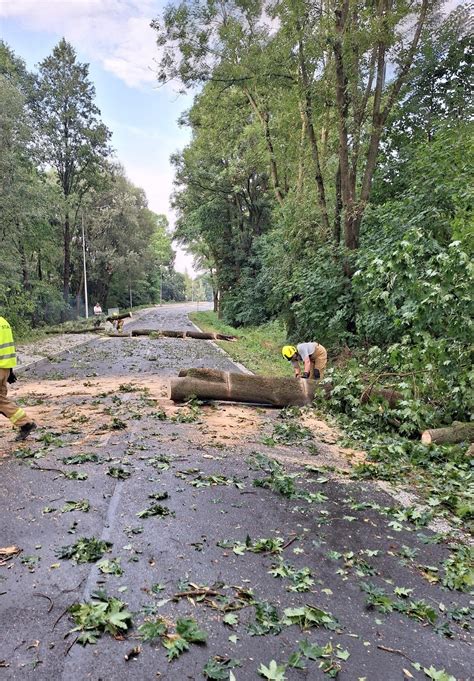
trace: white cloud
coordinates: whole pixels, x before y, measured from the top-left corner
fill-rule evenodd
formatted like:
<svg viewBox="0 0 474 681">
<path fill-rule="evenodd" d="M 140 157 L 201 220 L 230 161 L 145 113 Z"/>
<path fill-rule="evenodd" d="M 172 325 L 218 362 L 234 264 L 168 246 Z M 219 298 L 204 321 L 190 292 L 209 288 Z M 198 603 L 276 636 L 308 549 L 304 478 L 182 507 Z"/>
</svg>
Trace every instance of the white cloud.
<svg viewBox="0 0 474 681">
<path fill-rule="evenodd" d="M 81 49 L 89 58 L 99 61 L 105 69 L 124 81 L 129 87 L 139 87 L 155 81 L 154 64 L 157 54 L 157 49 L 153 30 L 149 27 L 150 22 L 159 12 L 159 0 L 0 0 L 0 17 L 16 18 L 24 28 L 34 31 L 48 32 L 63 36 Z"/>
<path fill-rule="evenodd" d="M 128 85 L 132 87 L 147 82 L 156 82 L 156 75 L 154 67 L 157 51 L 154 33 L 149 25 L 150 21 L 148 17 L 132 17 L 127 20 L 126 30 L 121 42 L 115 46 L 113 56 L 104 58 L 103 63 L 104 68 L 123 80 Z"/>
</svg>

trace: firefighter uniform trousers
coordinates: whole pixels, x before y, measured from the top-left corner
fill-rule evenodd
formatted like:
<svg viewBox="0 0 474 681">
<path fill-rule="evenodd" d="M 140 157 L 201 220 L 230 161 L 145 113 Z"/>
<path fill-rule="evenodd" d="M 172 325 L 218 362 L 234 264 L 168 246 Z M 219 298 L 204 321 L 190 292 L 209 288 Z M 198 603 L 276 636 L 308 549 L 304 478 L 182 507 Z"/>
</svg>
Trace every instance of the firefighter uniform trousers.
<svg viewBox="0 0 474 681">
<path fill-rule="evenodd" d="M 20 427 L 30 422 L 31 421 L 24 410 L 16 405 L 7 397 L 8 389 L 8 385 L 7 380 L 10 373 L 10 369 L 0 368 L 0 413 L 7 417 L 14 426 Z"/>
<path fill-rule="evenodd" d="M 311 367 L 310 378 L 314 379 L 314 369 L 318 369 L 320 374 L 319 381 L 323 378 L 324 374 L 324 370 L 327 364 L 327 351 L 322 345 L 318 343 L 314 352 L 311 356 L 310 354 Z"/>
</svg>

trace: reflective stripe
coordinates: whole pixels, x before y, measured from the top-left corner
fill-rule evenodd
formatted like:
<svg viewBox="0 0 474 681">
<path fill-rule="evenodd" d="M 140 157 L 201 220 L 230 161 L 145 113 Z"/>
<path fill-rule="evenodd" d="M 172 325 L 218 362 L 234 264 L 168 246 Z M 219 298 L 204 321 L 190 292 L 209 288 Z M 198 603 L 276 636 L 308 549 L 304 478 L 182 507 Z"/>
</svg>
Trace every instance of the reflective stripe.
<svg viewBox="0 0 474 681">
<path fill-rule="evenodd" d="M 7 369 L 15 367 L 17 363 L 15 348 L 11 328 L 7 321 L 2 317 L 0 315 L 0 368 Z"/>
<path fill-rule="evenodd" d="M 10 420 L 12 424 L 16 424 L 19 420 L 25 417 L 26 417 L 26 412 L 21 408 L 19 408 L 10 418 Z"/>
</svg>

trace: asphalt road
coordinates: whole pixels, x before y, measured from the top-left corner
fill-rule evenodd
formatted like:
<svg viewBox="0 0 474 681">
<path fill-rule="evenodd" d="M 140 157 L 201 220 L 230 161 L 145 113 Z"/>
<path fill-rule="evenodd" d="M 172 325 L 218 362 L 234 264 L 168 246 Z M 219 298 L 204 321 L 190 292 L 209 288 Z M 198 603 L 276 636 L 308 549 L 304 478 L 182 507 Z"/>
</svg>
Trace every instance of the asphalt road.
<svg viewBox="0 0 474 681">
<path fill-rule="evenodd" d="M 411 663 L 447 670 L 458 680 L 472 678 L 472 651 L 468 627 L 468 595 L 439 586 L 450 549 L 445 539 L 433 544 L 434 533 L 394 516 L 394 500 L 373 487 L 321 469 L 318 454 L 325 446 L 316 439 L 287 446 L 266 440 L 278 425 L 289 425 L 276 411 L 246 407 L 237 411 L 227 405 L 176 407 L 167 401 L 165 379 L 186 367 L 196 366 L 235 370 L 230 360 L 207 341 L 137 338 L 98 340 L 31 368 L 23 374 L 19 393 L 43 426 L 36 437 L 0 460 L 0 547 L 18 546 L 22 553 L 0 566 L 0 678 L 42 681 L 204 679 L 203 669 L 210 658 L 239 661 L 232 671 L 237 681 L 257 679 L 260 664 L 286 664 L 302 639 L 326 648 L 316 660 L 302 658 L 305 669 L 289 668 L 276 679 L 302 680 L 330 678 L 319 665 L 323 663 L 343 681 L 383 681 L 430 678 Z M 94 645 L 79 646 L 68 609 L 73 603 L 86 602 L 99 589 L 127 604 L 134 624 L 122 637 L 104 633 Z M 178 618 L 193 618 L 207 634 L 206 644 L 189 643 L 189 649 L 170 663 L 160 639 L 143 641 L 138 629 L 144 622 L 163 617 L 171 635 Z M 85 536 L 112 543 L 104 559 L 120 559 L 121 575 L 102 573 L 96 563 L 81 563 L 57 556 L 59 550 Z M 191 329 L 184 306 L 155 309 L 133 324 L 138 327 Z M 253 484 L 269 477 L 254 454 L 287 461 L 273 478 L 273 489 Z M 306 628 L 283 622 L 285 609 L 312 606 L 330 614 L 322 623 L 320 612 L 306 608 Z M 172 512 L 167 516 L 140 517 L 136 515 L 158 503 Z M 372 590 L 375 606 L 368 607 L 363 584 L 383 589 L 388 601 Z M 88 500 L 90 511 L 67 511 L 66 501 Z M 280 553 L 258 552 L 258 539 L 272 540 Z M 98 461 L 70 464 L 66 457 L 94 454 Z M 0 431 L 0 445 L 12 438 L 5 420 Z M 110 477 L 110 468 L 124 471 L 124 480 Z M 84 480 L 66 478 L 71 471 L 88 474 Z M 311 471 L 299 464 L 310 457 L 315 469 Z M 160 502 L 150 496 L 162 493 L 169 495 Z M 293 499 L 281 494 L 293 488 Z M 311 613 L 320 621 L 311 626 Z"/>
</svg>

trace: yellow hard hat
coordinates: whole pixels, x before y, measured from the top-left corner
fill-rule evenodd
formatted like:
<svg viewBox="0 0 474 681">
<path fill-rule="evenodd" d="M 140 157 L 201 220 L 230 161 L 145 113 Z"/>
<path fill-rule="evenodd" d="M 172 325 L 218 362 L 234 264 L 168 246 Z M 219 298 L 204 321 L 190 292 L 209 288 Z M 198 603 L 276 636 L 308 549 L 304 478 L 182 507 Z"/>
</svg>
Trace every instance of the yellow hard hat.
<svg viewBox="0 0 474 681">
<path fill-rule="evenodd" d="M 282 351 L 282 356 L 288 360 L 291 360 L 296 353 L 297 355 L 297 348 L 293 346 L 289 345 L 287 345 L 282 348 L 281 353 Z"/>
</svg>

